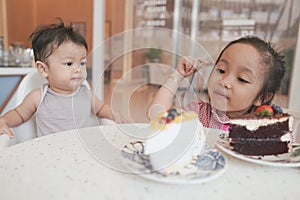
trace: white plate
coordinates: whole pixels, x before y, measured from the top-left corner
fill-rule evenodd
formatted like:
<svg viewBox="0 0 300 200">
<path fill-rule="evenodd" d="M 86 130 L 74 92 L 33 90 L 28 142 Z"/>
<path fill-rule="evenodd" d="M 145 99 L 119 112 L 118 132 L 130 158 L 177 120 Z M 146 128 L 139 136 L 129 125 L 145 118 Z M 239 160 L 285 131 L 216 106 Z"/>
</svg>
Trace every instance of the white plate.
<svg viewBox="0 0 300 200">
<path fill-rule="evenodd" d="M 147 179 L 159 182 L 171 184 L 187 184 L 202 183 L 210 181 L 215 179 L 224 173 L 227 168 L 227 160 L 219 151 L 215 150 L 206 149 L 203 154 L 199 154 L 196 159 L 192 160 L 191 163 L 182 166 L 175 171 L 171 172 L 167 172 L 153 171 L 152 168 L 149 157 L 149 155 L 143 154 L 143 142 L 137 141 L 124 146 L 121 155 L 122 160 L 129 171 Z"/>
<path fill-rule="evenodd" d="M 290 153 L 281 154 L 274 156 L 276 155 L 264 156 L 249 156 L 241 154 L 232 150 L 232 147 L 230 146 L 227 134 L 221 134 L 217 144 L 220 149 L 227 154 L 228 154 L 239 159 L 258 164 L 270 166 L 281 167 L 300 167 L 300 161 L 298 158 L 297 160 L 293 157 L 292 157 Z"/>
</svg>

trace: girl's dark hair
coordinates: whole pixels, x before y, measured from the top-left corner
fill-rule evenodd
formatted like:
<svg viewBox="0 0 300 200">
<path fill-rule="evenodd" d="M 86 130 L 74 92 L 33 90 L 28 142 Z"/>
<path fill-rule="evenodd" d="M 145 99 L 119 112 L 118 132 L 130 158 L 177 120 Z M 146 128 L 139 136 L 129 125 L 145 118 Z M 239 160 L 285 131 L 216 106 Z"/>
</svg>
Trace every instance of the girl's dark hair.
<svg viewBox="0 0 300 200">
<path fill-rule="evenodd" d="M 263 104 L 267 104 L 270 105 L 273 99 L 275 94 L 280 88 L 281 82 L 286 70 L 286 64 L 284 58 L 284 56 L 280 54 L 282 53 L 275 51 L 270 42 L 266 42 L 258 37 L 254 36 L 246 36 L 231 42 L 222 50 L 216 62 L 217 65 L 224 51 L 230 46 L 237 43 L 248 44 L 255 48 L 259 53 L 261 58 L 260 62 L 266 69 L 263 87 L 256 98 L 261 98 Z M 257 108 L 253 105 L 248 112 L 251 112 Z M 268 94 L 272 94 L 271 98 L 267 98 Z"/>
<path fill-rule="evenodd" d="M 65 26 L 64 22 L 59 18 L 57 18 L 59 22 L 56 24 L 45 25 L 38 28 L 30 35 L 30 38 L 32 42 L 32 46 L 34 53 L 35 61 L 40 61 L 45 62 L 47 58 L 51 55 L 54 49 L 58 47 L 65 42 L 70 41 L 83 46 L 88 50 L 88 46 L 86 41 L 83 36 L 78 33 L 73 29 L 72 24 Z"/>
</svg>

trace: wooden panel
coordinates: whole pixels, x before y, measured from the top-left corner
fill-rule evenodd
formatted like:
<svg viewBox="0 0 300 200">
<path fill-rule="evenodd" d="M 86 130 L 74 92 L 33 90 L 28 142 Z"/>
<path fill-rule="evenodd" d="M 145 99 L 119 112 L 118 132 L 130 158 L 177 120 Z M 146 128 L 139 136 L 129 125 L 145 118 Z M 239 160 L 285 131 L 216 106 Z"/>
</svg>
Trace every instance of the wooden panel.
<svg viewBox="0 0 300 200">
<path fill-rule="evenodd" d="M 56 23 L 56 17 L 60 17 L 67 22 L 82 22 L 86 23 L 86 37 L 90 51 L 92 48 L 92 24 L 93 4 L 93 0 L 28 0 L 7 0 L 8 34 L 9 34 L 8 41 L 9 44 L 13 42 L 22 42 L 27 47 L 31 47 L 29 37 L 32 31 L 38 26 L 43 24 Z"/>
<path fill-rule="evenodd" d="M 36 17 L 36 25 L 43 24 L 47 24 L 55 22 L 55 17 L 60 17 L 67 22 L 84 22 L 86 25 L 86 39 L 90 50 L 92 50 L 92 32 L 93 10 L 93 0 L 71 0 L 73 1 L 67 0 L 36 0 L 36 11 L 35 9 Z"/>
<path fill-rule="evenodd" d="M 4 44 L 6 47 L 8 43 L 7 38 L 7 17 L 6 0 L 0 0 L 0 12 L 1 10 L 0 15 L 0 35 L 3 36 L 4 36 Z"/>
<path fill-rule="evenodd" d="M 30 47 L 30 44 L 29 37 L 33 29 L 32 18 L 33 9 L 32 8 L 32 0 L 7 0 L 7 19 L 8 35 L 7 40 L 8 38 L 8 44 L 15 42 L 21 43 L 25 45 L 26 47 Z"/>
<path fill-rule="evenodd" d="M 1 12 L 0 17 L 0 35 L 3 35 L 3 7 L 2 3 L 3 5 L 3 0 L 1 0 L 0 3 L 0 12 L 1 10 L 0 14 Z"/>
</svg>

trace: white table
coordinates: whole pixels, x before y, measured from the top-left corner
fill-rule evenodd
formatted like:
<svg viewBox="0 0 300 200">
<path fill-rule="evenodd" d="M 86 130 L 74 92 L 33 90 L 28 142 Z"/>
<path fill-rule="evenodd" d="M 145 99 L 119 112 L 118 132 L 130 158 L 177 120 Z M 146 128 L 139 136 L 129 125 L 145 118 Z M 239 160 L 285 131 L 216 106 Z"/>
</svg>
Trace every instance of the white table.
<svg viewBox="0 0 300 200">
<path fill-rule="evenodd" d="M 120 161 L 120 156 L 118 148 L 112 147 L 107 141 L 117 142 L 126 140 L 127 136 L 119 136 L 118 126 L 112 125 L 87 128 L 59 133 L 39 138 L 10 147 L 0 152 L 0 199 L 6 200 L 23 199 L 37 200 L 58 199 L 69 199 L 73 200 L 80 199 L 152 199 L 231 199 L 300 199 L 300 168 L 290 168 L 272 167 L 255 164 L 244 161 L 225 155 L 228 159 L 228 167 L 225 173 L 216 179 L 202 184 L 182 185 L 173 185 L 154 182 L 143 178 L 138 175 L 119 171 L 125 169 Z M 138 133 L 140 128 L 135 125 L 126 124 L 121 126 L 122 130 Z"/>
</svg>

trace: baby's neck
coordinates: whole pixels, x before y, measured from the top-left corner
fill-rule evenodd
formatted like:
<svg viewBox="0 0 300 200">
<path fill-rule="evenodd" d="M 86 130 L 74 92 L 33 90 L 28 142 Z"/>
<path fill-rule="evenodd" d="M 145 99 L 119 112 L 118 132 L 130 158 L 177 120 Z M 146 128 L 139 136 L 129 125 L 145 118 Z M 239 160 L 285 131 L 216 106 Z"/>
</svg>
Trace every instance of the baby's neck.
<svg viewBox="0 0 300 200">
<path fill-rule="evenodd" d="M 49 85 L 49 89 L 54 93 L 58 95 L 70 95 L 76 92 L 77 90 L 78 92 L 79 87 L 75 88 L 73 89 L 75 90 L 63 90 L 52 87 Z"/>
</svg>

